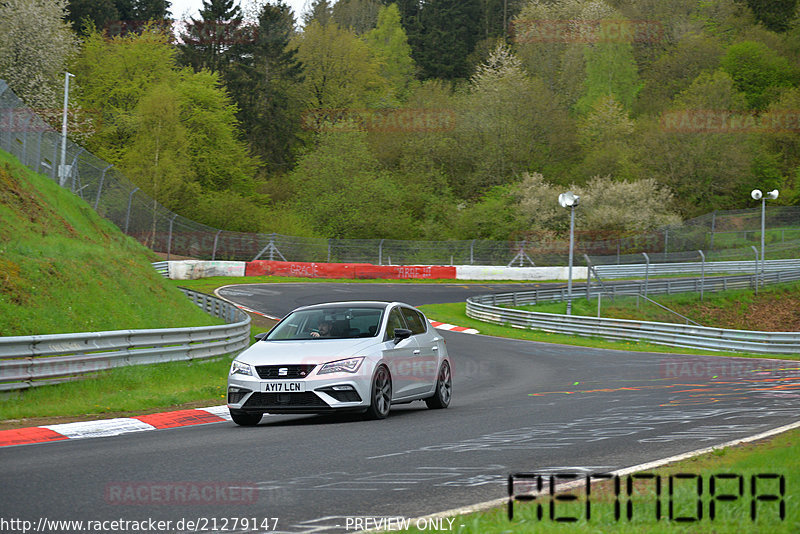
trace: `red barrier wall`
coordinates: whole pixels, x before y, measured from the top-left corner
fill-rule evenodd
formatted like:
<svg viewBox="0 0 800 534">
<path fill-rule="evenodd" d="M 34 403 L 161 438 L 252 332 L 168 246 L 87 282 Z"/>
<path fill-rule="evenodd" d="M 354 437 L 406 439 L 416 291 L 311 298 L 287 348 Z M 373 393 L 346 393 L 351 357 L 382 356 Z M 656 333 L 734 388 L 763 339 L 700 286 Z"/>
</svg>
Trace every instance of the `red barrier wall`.
<svg viewBox="0 0 800 534">
<path fill-rule="evenodd" d="M 341 279 L 456 279 L 456 268 L 452 266 L 384 266 L 362 263 L 328 263 L 288 262 L 261 260 L 246 263 L 245 270 L 245 276 L 261 276 L 265 275 Z"/>
</svg>

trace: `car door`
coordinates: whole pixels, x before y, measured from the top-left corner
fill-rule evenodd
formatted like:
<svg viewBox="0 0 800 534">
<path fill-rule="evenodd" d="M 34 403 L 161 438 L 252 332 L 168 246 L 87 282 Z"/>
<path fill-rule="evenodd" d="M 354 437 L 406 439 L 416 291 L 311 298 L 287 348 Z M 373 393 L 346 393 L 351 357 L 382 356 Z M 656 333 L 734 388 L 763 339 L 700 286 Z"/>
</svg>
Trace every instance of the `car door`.
<svg viewBox="0 0 800 534">
<path fill-rule="evenodd" d="M 394 343 L 394 332 L 395 328 L 408 329 L 399 307 L 395 306 L 389 312 L 384 333 L 384 348 L 383 355 L 391 373 L 393 390 L 393 400 L 399 400 L 410 395 L 410 391 L 414 389 L 413 374 L 413 366 L 414 358 L 418 356 L 420 350 L 414 335 Z"/>
<path fill-rule="evenodd" d="M 417 343 L 417 350 L 414 354 L 412 362 L 411 384 L 409 390 L 409 394 L 420 394 L 432 392 L 435 386 L 439 360 L 439 337 L 420 312 L 410 307 L 402 306 L 401 312 L 408 327 Z"/>
</svg>

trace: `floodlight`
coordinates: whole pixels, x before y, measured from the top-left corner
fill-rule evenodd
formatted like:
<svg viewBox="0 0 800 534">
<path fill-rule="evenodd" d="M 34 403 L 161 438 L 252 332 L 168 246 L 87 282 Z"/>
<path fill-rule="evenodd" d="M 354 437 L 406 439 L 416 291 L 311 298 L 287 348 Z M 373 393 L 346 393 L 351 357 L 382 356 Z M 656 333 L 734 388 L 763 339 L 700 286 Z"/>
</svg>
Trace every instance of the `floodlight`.
<svg viewBox="0 0 800 534">
<path fill-rule="evenodd" d="M 565 208 L 577 206 L 579 202 L 580 197 L 575 195 L 570 191 L 560 194 L 558 200 L 560 205 Z"/>
<path fill-rule="evenodd" d="M 760 200 L 762 197 L 762 193 L 760 190 L 756 189 L 751 192 L 751 197 L 755 200 Z"/>
</svg>

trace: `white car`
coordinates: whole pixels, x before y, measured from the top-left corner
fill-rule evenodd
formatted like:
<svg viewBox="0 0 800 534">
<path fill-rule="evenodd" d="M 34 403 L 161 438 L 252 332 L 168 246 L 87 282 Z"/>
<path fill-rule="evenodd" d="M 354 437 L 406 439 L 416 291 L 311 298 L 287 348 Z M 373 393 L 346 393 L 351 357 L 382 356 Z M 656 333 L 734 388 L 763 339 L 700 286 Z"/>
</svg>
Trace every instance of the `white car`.
<svg viewBox="0 0 800 534">
<path fill-rule="evenodd" d="M 424 400 L 429 408 L 447 408 L 452 397 L 452 372 L 445 342 L 419 310 L 405 303 L 364 301 L 327 303 L 298 308 L 289 314 L 268 333 L 257 336 L 259 340 L 233 360 L 228 378 L 228 406 L 233 422 L 250 427 L 259 423 L 263 414 L 318 413 L 345 411 L 363 412 L 370 419 L 386 418 L 392 405 Z"/>
</svg>

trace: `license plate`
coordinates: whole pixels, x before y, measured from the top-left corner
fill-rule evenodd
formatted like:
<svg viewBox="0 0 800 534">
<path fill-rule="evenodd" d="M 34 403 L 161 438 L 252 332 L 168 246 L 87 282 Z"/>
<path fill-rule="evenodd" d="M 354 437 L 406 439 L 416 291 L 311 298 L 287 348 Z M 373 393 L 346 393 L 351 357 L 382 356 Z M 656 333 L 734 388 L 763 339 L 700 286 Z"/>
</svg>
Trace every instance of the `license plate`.
<svg viewBox="0 0 800 534">
<path fill-rule="evenodd" d="M 305 392 L 305 383 L 301 381 L 275 381 L 273 382 L 263 382 L 261 390 L 262 392 L 277 393 L 288 393 Z"/>
</svg>

